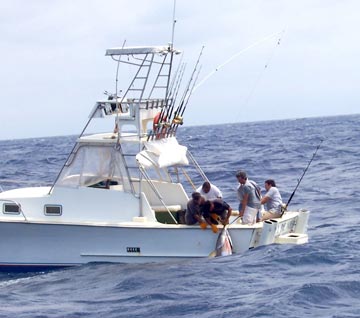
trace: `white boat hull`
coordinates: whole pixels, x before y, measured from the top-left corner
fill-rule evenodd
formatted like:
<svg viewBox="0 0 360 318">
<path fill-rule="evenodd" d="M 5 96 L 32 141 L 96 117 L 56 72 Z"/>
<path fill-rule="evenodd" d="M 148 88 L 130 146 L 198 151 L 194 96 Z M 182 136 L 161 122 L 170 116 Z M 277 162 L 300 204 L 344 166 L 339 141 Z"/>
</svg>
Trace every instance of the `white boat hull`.
<svg viewBox="0 0 360 318">
<path fill-rule="evenodd" d="M 18 222 L 0 222 L 0 264 L 1 268 L 18 267 L 53 267 L 78 265 L 93 262 L 103 262 L 134 263 L 176 261 L 184 259 L 207 257 L 214 251 L 218 235 L 213 233 L 209 228 L 202 230 L 198 226 L 176 225 L 169 225 L 152 222 L 131 222 L 117 226 L 113 225 L 48 224 L 16 221 Z M 234 253 L 242 253 L 259 245 L 276 243 L 279 237 L 289 233 L 296 233 L 296 225 L 301 212 L 292 212 L 271 223 L 275 224 L 274 231 L 272 238 L 263 239 L 268 232 L 263 231 L 263 222 L 257 223 L 251 226 L 234 223 L 228 227 L 232 241 Z M 288 241 L 281 242 L 277 243 L 297 243 Z"/>
</svg>

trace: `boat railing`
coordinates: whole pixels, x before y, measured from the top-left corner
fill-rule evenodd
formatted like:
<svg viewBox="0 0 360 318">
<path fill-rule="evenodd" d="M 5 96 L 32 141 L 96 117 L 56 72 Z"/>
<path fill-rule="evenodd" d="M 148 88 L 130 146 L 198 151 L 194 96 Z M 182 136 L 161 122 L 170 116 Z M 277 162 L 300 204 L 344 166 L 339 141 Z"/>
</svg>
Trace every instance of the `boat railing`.
<svg viewBox="0 0 360 318">
<path fill-rule="evenodd" d="M 119 97 L 117 102 L 115 99 L 110 100 L 98 101 L 96 104 L 96 109 L 101 111 L 101 113 L 96 113 L 94 117 L 113 116 L 119 116 L 123 119 L 133 118 L 135 115 L 135 109 L 138 108 L 144 110 L 151 110 L 155 109 L 160 111 L 163 108 L 170 104 L 172 100 L 167 100 L 163 98 L 151 99 L 144 99 L 142 100 L 134 98 L 130 99 L 122 100 Z"/>
<path fill-rule="evenodd" d="M 119 97 L 116 102 L 116 99 L 109 100 L 97 101 L 93 110 L 92 113 L 93 118 L 111 118 L 115 117 L 117 129 L 120 133 L 123 129 L 123 127 L 133 126 L 138 134 L 145 135 L 149 129 L 154 129 L 155 125 L 166 125 L 170 126 L 170 115 L 170 111 L 172 103 L 172 98 L 165 99 L 165 98 L 148 99 L 130 98 L 123 100 Z M 161 116 L 161 123 L 155 122 L 160 113 L 164 115 Z"/>
<path fill-rule="evenodd" d="M 149 185 L 151 189 L 159 200 L 166 211 L 170 216 L 175 223 L 176 224 L 178 224 L 177 220 L 176 220 L 168 207 L 164 201 L 160 193 L 154 184 L 144 168 L 141 166 L 139 166 L 140 171 L 143 177 Z"/>
<path fill-rule="evenodd" d="M 187 153 L 189 158 L 192 162 L 198 172 L 203 179 L 205 181 L 209 181 L 206 175 L 196 160 L 193 156 L 191 152 L 188 149 Z"/>
</svg>

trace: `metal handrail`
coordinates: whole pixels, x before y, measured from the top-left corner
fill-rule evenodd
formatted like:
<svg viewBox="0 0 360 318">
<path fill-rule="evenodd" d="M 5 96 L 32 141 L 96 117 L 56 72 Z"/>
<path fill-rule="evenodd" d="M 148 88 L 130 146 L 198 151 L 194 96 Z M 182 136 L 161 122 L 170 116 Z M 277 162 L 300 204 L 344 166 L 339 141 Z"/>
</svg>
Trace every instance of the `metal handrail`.
<svg viewBox="0 0 360 318">
<path fill-rule="evenodd" d="M 139 169 L 143 176 L 150 186 L 153 191 L 169 214 L 175 223 L 175 224 L 179 224 L 178 223 L 172 214 L 163 200 L 163 199 L 161 195 L 156 187 L 152 181 L 149 177 L 144 168 L 140 165 L 139 164 Z"/>
<path fill-rule="evenodd" d="M 202 170 L 200 166 L 193 156 L 191 152 L 188 149 L 187 153 L 189 157 L 193 163 L 196 169 L 204 180 L 207 181 L 209 181 L 206 175 L 203 170 Z"/>
</svg>

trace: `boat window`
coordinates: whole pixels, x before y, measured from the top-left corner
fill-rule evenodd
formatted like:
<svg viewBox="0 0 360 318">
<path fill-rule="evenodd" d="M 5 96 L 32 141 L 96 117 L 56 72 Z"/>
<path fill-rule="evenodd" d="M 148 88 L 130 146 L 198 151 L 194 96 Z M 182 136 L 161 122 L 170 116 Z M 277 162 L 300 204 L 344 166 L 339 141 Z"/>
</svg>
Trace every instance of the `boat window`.
<svg viewBox="0 0 360 318">
<path fill-rule="evenodd" d="M 96 183 L 92 185 L 89 185 L 89 187 L 105 189 L 109 189 L 111 186 L 115 186 L 119 184 L 117 183 L 119 182 L 108 179 Z"/>
<path fill-rule="evenodd" d="M 113 182 L 123 186 L 124 191 L 131 191 L 130 182 L 127 176 L 126 164 L 122 155 L 118 148 L 115 148 L 113 144 L 108 144 L 94 145 L 91 144 L 87 145 L 80 145 L 73 157 L 67 163 L 57 181 L 57 185 L 69 187 L 86 187 L 95 185 L 109 179 Z"/>
<path fill-rule="evenodd" d="M 4 203 L 3 206 L 3 213 L 6 214 L 20 214 L 20 209 L 19 205 L 18 205 L 14 203 Z"/>
<path fill-rule="evenodd" d="M 62 214 L 62 206 L 60 205 L 45 205 L 44 207 L 44 211 L 45 215 L 52 216 L 57 216 Z"/>
</svg>

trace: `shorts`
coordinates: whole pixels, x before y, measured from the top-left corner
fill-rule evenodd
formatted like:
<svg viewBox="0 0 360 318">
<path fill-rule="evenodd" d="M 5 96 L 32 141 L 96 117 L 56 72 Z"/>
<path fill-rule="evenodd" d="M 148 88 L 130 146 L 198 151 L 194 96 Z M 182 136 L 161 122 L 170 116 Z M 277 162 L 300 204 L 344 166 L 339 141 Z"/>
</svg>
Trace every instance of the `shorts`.
<svg viewBox="0 0 360 318">
<path fill-rule="evenodd" d="M 256 223 L 256 219 L 258 211 L 258 209 L 249 207 L 250 206 L 246 206 L 243 217 L 242 218 L 242 223 L 245 224 L 252 224 Z"/>
</svg>

